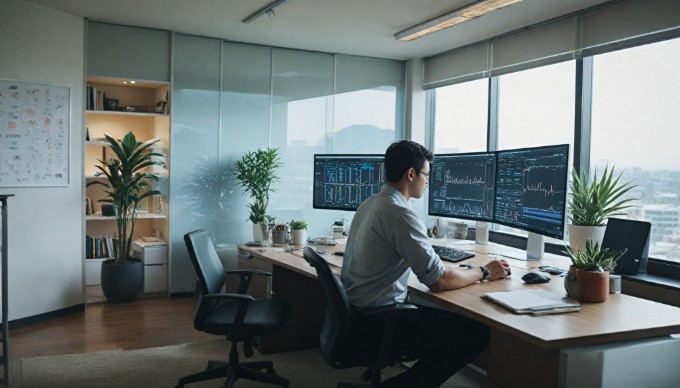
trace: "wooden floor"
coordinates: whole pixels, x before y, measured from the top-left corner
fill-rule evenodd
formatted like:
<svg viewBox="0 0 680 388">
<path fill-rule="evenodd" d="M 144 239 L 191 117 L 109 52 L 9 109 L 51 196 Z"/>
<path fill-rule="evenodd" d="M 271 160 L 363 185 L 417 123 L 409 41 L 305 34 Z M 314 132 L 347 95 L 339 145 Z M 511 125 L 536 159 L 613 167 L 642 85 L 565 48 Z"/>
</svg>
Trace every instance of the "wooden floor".
<svg viewBox="0 0 680 388">
<path fill-rule="evenodd" d="M 214 339 L 216 336 L 196 331 L 193 327 L 192 318 L 194 301 L 193 297 L 181 298 L 170 298 L 166 296 L 141 297 L 132 302 L 123 304 L 93 303 L 86 304 L 84 311 L 10 330 L 9 337 L 9 354 L 11 362 L 10 385 L 14 387 L 21 387 L 19 362 L 21 358 L 61 354 L 82 353 L 120 349 L 124 350 L 163 346 Z"/>
</svg>

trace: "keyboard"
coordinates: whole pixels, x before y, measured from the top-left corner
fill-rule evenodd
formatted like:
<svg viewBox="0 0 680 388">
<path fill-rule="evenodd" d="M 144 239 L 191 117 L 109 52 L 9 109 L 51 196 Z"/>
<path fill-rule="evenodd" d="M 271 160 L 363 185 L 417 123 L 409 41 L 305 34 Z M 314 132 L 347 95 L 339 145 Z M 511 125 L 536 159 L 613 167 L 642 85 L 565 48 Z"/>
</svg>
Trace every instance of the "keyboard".
<svg viewBox="0 0 680 388">
<path fill-rule="evenodd" d="M 452 248 L 434 245 L 433 244 L 433 249 L 439 256 L 443 260 L 453 262 L 458 262 L 475 256 L 474 254 L 465 251 L 459 250 Z"/>
</svg>

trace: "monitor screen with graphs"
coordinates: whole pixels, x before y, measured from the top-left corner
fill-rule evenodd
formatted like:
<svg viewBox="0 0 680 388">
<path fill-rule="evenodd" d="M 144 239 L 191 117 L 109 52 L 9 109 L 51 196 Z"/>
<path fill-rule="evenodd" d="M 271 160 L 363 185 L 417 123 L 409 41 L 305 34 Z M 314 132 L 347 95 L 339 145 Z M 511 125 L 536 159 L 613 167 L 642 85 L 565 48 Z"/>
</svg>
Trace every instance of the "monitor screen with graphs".
<svg viewBox="0 0 680 388">
<path fill-rule="evenodd" d="M 431 165 L 428 202 L 429 215 L 477 220 L 482 221 L 492 221 L 493 217 L 496 167 L 496 154 L 492 151 L 482 153 L 472 153 L 436 155 Z"/>
<path fill-rule="evenodd" d="M 569 144 L 501 151 L 497 151 L 496 191 L 494 217 L 494 222 L 508 226 L 525 230 L 549 237 L 563 239 L 564 233 L 567 181 L 569 162 Z"/>
<path fill-rule="evenodd" d="M 360 155 L 317 154 L 314 158 L 313 203 L 313 208 L 319 209 L 356 210 L 364 200 L 381 190 L 382 185 L 386 183 L 386 178 L 384 168 L 384 154 Z"/>
</svg>

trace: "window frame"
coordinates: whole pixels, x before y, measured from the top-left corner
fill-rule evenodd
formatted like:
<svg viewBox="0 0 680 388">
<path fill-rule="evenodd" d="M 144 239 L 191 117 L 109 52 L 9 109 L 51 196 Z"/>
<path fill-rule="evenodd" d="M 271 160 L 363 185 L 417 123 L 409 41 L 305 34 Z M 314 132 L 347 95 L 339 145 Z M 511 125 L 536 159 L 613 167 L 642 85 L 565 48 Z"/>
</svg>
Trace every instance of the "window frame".
<svg viewBox="0 0 680 388">
<path fill-rule="evenodd" d="M 589 56 L 574 60 L 576 68 L 574 102 L 575 111 L 572 166 L 574 170 L 586 174 L 590 173 L 591 136 L 592 130 L 591 126 L 593 81 L 593 64 L 595 56 Z M 496 151 L 498 147 L 498 127 L 499 95 L 501 91 L 499 79 L 500 75 L 487 77 L 489 90 L 487 105 L 487 150 Z M 668 260 L 649 257 L 648 274 L 667 278 L 680 280 L 680 263 Z M 490 231 L 490 241 L 526 250 L 527 237 L 499 231 Z M 436 101 L 436 94 L 433 89 L 427 90 L 428 118 L 426 124 L 428 145 L 432 148 L 435 135 L 434 108 Z M 546 252 L 555 254 L 566 255 L 566 249 L 564 245 L 546 242 L 545 247 Z M 680 39 L 680 37 L 673 36 L 668 39 Z"/>
</svg>

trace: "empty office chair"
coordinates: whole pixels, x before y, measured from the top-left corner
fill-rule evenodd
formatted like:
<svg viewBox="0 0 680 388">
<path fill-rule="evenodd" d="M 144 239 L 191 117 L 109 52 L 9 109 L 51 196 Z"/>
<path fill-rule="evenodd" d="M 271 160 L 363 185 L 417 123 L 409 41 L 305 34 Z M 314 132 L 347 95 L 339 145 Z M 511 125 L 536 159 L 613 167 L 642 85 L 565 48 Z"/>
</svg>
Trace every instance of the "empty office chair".
<svg viewBox="0 0 680 388">
<path fill-rule="evenodd" d="M 370 368 L 363 374 L 364 379 L 370 382 L 370 387 L 376 387 L 380 385 L 382 368 L 397 362 L 409 359 L 408 355 L 396 353 L 391 346 L 395 343 L 395 329 L 400 319 L 408 319 L 417 309 L 417 305 L 405 304 L 389 307 L 362 310 L 358 312 L 350 307 L 343 289 L 327 262 L 310 247 L 306 247 L 303 252 L 303 256 L 308 263 L 315 268 L 323 291 L 325 303 L 325 313 L 320 336 L 320 347 L 325 361 L 334 368 L 366 367 Z M 355 326 L 357 318 L 361 318 L 364 322 L 374 318 L 380 320 L 384 327 L 383 335 L 379 344 L 372 349 L 367 349 L 365 345 L 352 339 L 352 331 L 359 329 Z M 358 385 L 349 383 L 338 383 L 338 388 L 345 387 L 354 387 Z"/>
<path fill-rule="evenodd" d="M 256 337 L 274 334 L 280 330 L 290 311 L 288 304 L 278 299 L 255 299 L 246 293 L 252 275 L 272 276 L 270 272 L 254 270 L 235 270 L 226 272 L 240 275 L 238 294 L 223 293 L 226 276 L 221 262 L 213 245 L 208 232 L 203 229 L 185 234 L 184 238 L 197 276 L 196 287 L 196 301 L 193 318 L 194 326 L 197 330 L 224 336 L 232 343 L 228 362 L 210 361 L 206 370 L 198 373 L 183 377 L 178 380 L 177 387 L 182 387 L 186 384 L 211 379 L 227 377 L 223 387 L 231 387 L 240 378 L 248 379 L 288 387 L 289 383 L 287 379 L 276 375 L 271 361 L 239 362 L 237 344 L 242 342 L 244 353 L 247 358 L 253 354 L 252 343 Z"/>
</svg>

